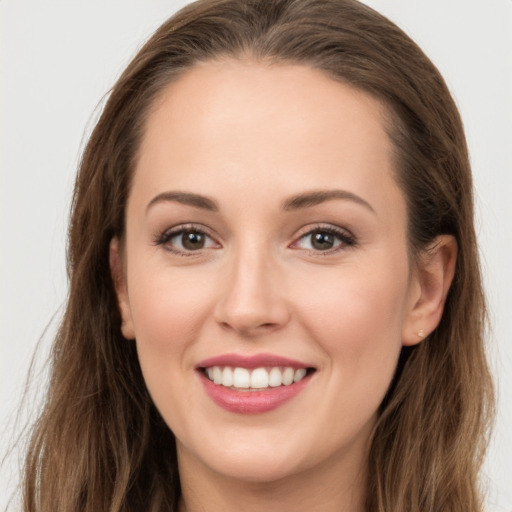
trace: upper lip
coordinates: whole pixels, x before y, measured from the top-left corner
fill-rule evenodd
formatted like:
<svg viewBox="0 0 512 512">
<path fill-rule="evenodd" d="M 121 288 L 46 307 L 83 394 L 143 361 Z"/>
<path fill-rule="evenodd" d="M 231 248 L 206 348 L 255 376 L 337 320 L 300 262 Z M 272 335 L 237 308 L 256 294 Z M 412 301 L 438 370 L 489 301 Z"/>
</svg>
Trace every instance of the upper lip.
<svg viewBox="0 0 512 512">
<path fill-rule="evenodd" d="M 196 368 L 206 368 L 216 366 L 223 366 L 240 367 L 250 369 L 262 367 L 291 367 L 296 369 L 301 368 L 312 368 L 312 366 L 296 360 L 272 354 L 264 353 L 252 355 L 243 355 L 232 353 L 208 358 L 198 363 Z"/>
</svg>

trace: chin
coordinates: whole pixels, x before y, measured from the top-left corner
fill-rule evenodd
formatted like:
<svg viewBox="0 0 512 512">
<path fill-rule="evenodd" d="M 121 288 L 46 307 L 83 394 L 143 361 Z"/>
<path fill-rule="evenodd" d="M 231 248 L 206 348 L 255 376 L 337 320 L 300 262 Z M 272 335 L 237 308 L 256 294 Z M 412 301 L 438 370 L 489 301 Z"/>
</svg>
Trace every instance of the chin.
<svg viewBox="0 0 512 512">
<path fill-rule="evenodd" d="M 210 466 L 213 471 L 227 478 L 243 482 L 259 484 L 263 484 L 275 482 L 291 477 L 307 469 L 302 462 L 289 457 L 269 457 L 264 453 L 260 451 L 257 455 L 240 453 L 234 450 L 232 452 L 217 460 Z"/>
</svg>

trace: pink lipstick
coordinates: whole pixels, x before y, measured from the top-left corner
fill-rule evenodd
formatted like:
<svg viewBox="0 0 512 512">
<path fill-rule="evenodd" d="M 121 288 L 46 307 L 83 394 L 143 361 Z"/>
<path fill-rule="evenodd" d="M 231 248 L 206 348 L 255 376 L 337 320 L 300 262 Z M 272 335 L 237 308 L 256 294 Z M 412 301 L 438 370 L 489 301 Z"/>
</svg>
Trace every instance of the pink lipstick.
<svg viewBox="0 0 512 512">
<path fill-rule="evenodd" d="M 227 354 L 203 360 L 196 367 L 207 394 L 216 404 L 231 412 L 245 414 L 255 414 L 271 411 L 295 397 L 309 384 L 311 375 L 315 370 L 312 366 L 299 361 L 270 354 L 259 354 L 252 356 L 247 356 L 235 354 Z"/>
</svg>

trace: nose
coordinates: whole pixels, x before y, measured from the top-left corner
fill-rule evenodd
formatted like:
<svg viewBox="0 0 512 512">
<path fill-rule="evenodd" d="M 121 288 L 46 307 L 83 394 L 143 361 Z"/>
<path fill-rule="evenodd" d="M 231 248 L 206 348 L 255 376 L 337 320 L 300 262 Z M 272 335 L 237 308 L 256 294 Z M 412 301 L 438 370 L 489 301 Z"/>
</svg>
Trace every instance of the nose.
<svg viewBox="0 0 512 512">
<path fill-rule="evenodd" d="M 223 276 L 224 282 L 220 299 L 216 305 L 214 316 L 216 321 L 222 328 L 233 331 L 245 337 L 257 337 L 280 329 L 288 323 L 290 318 L 290 310 L 283 284 L 282 274 L 277 267 L 263 251 L 259 253 L 253 251 L 249 254 L 241 254 L 235 257 L 228 270 Z"/>
</svg>

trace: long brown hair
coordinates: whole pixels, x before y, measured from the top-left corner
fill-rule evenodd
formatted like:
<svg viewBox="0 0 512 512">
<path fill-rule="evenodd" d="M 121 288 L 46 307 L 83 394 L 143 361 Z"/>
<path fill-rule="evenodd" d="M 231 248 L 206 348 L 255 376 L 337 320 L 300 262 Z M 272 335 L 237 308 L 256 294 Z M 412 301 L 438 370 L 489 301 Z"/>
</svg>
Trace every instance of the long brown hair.
<svg viewBox="0 0 512 512">
<path fill-rule="evenodd" d="M 120 318 L 109 267 L 109 243 L 114 236 L 123 237 L 126 200 L 147 114 L 161 90 L 198 62 L 225 56 L 307 65 L 380 98 L 388 111 L 387 128 L 395 149 L 396 178 L 407 198 L 411 255 L 419 255 L 439 233 L 454 235 L 459 249 L 455 276 L 439 327 L 415 348 L 404 348 L 392 385 L 382 405 L 371 443 L 366 509 L 373 512 L 476 512 L 482 510 L 478 479 L 493 402 L 492 388 L 483 345 L 485 310 L 473 220 L 472 178 L 460 115 L 440 74 L 414 42 L 386 18 L 354 0 L 203 0 L 187 6 L 161 26 L 135 57 L 116 84 L 84 151 L 76 181 L 69 232 L 68 260 L 69 296 L 63 321 L 53 346 L 50 384 L 44 409 L 34 428 L 25 468 L 24 510 L 52 512 L 147 511 L 176 510 L 180 489 L 174 438 L 156 410 L 146 390 L 133 341 L 124 340 L 120 331 Z"/>
</svg>

